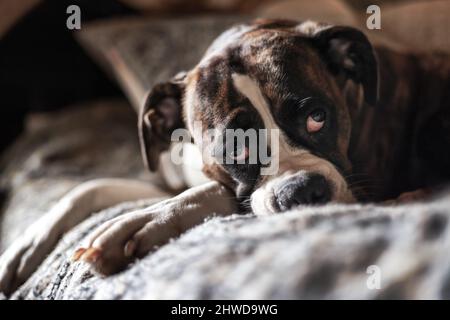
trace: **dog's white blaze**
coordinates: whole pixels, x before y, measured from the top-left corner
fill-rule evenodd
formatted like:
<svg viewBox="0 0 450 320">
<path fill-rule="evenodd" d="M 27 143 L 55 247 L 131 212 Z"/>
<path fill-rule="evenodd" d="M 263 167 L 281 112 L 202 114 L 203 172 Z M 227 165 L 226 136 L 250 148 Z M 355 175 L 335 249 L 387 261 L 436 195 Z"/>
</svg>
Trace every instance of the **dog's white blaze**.
<svg viewBox="0 0 450 320">
<path fill-rule="evenodd" d="M 195 107 L 194 109 L 195 97 L 195 85 L 187 85 L 185 95 L 183 103 L 184 103 L 185 117 L 187 125 L 189 131 L 197 141 L 199 139 L 202 137 L 197 137 L 195 136 L 194 127 L 193 127 L 195 119 L 194 118 L 194 113 Z"/>
<path fill-rule="evenodd" d="M 304 34 L 312 36 L 323 30 L 330 28 L 332 26 L 326 25 L 320 26 L 319 22 L 308 20 L 300 24 L 295 27 L 296 30 Z"/>
<path fill-rule="evenodd" d="M 270 111 L 270 108 L 257 83 L 252 79 L 249 76 L 237 74 L 233 74 L 232 77 L 235 88 L 242 94 L 247 97 L 262 118 L 265 127 L 270 133 L 270 130 L 280 130 L 279 150 L 280 152 L 278 161 L 283 161 L 285 156 L 290 157 L 294 155 L 300 155 L 308 152 L 307 150 L 299 148 L 292 149 L 287 142 L 284 134 L 276 123 Z M 269 134 L 267 138 L 268 140 L 268 144 L 271 145 L 272 141 L 270 141 L 271 135 Z"/>
<path fill-rule="evenodd" d="M 236 74 L 232 74 L 233 83 L 236 89 L 242 94 L 247 97 L 258 112 L 263 120 L 265 128 L 269 130 L 278 128 L 274 120 L 270 111 L 269 105 L 263 96 L 259 87 L 255 81 L 248 76 L 234 73 Z"/>
</svg>

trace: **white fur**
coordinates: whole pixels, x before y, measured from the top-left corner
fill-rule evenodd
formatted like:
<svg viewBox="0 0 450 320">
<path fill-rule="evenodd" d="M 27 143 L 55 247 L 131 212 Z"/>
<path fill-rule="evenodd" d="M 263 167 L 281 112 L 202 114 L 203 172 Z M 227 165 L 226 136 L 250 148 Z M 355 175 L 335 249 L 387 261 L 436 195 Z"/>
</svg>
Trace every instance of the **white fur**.
<svg viewBox="0 0 450 320">
<path fill-rule="evenodd" d="M 322 26 L 317 22 L 309 20 L 308 20 L 304 22 L 298 25 L 297 25 L 295 29 L 301 33 L 312 36 L 323 30 L 330 28 L 332 26 L 326 25 Z"/>
</svg>

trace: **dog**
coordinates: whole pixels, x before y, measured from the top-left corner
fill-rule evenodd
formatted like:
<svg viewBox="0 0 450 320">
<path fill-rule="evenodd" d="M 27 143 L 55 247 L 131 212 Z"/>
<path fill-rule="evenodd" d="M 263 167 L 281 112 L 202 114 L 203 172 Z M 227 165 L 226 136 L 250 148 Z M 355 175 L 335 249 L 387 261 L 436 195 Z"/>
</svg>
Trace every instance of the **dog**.
<svg viewBox="0 0 450 320">
<path fill-rule="evenodd" d="M 139 116 L 139 135 L 144 162 L 152 172 L 168 163 L 159 159 L 173 146 L 171 136 L 174 131 L 185 128 L 191 133 L 192 144 L 184 156 L 189 164 L 200 159 L 202 172 L 207 179 L 187 179 L 190 188 L 178 195 L 141 210 L 122 215 L 101 225 L 73 255 L 73 259 L 91 263 L 94 269 L 104 274 L 111 274 L 123 268 L 130 262 L 214 215 L 224 216 L 249 210 L 256 214 L 275 214 L 306 205 L 319 205 L 331 202 L 349 203 L 357 201 L 376 202 L 396 198 L 409 199 L 420 198 L 424 190 L 436 189 L 450 180 L 450 59 L 446 54 L 419 54 L 407 52 L 396 52 L 386 48 L 373 46 L 362 32 L 352 27 L 335 26 L 309 21 L 259 20 L 230 28 L 216 39 L 196 66 L 188 72 L 182 72 L 167 82 L 158 84 L 150 91 Z M 104 179 L 86 182 L 68 193 L 49 213 L 36 223 L 2 255 L 0 262 L 0 291 L 9 294 L 29 277 L 64 233 L 94 212 L 121 202 L 168 195 L 156 187 L 142 182 L 117 179 Z M 223 138 L 227 129 L 261 129 L 278 130 L 277 148 L 267 143 L 269 158 L 277 161 L 277 169 L 273 174 L 262 175 L 263 166 L 259 158 L 253 164 L 247 161 L 253 151 L 244 143 L 227 154 Z M 217 133 L 213 139 L 202 139 L 208 129 Z M 234 161 L 223 163 L 214 154 L 223 154 Z M 194 130 L 195 123 L 200 123 L 200 130 Z"/>
</svg>

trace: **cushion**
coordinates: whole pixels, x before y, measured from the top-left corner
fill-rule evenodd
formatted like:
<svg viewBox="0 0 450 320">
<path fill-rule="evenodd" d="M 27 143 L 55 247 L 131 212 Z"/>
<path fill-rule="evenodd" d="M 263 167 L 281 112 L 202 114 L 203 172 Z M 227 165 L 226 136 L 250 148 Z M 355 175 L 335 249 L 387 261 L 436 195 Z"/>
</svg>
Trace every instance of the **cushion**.
<svg viewBox="0 0 450 320">
<path fill-rule="evenodd" d="M 233 24 L 247 19 L 239 16 L 210 16 L 206 17 L 163 19 L 138 18 L 114 19 L 109 21 L 92 23 L 81 30 L 77 35 L 81 42 L 105 69 L 116 78 L 136 110 L 140 107 L 147 91 L 156 83 L 167 80 L 182 70 L 188 70 L 197 64 L 199 60 L 210 44 L 220 33 Z"/>
<path fill-rule="evenodd" d="M 428 1 L 420 1 L 398 5 L 387 6 L 382 8 L 381 18 L 382 20 L 382 32 L 386 32 L 393 40 L 402 42 L 416 50 L 426 51 L 433 50 L 438 50 L 446 52 L 450 52 L 450 39 L 448 32 L 450 29 L 450 2 L 446 0 L 432 0 Z"/>
</svg>

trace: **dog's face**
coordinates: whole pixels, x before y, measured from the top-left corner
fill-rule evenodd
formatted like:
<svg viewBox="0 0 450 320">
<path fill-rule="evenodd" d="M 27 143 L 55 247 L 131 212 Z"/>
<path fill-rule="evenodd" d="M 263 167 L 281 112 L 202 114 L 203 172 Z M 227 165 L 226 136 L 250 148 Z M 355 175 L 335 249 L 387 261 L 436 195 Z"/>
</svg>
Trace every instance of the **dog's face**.
<svg viewBox="0 0 450 320">
<path fill-rule="evenodd" d="M 349 83 L 360 90 L 350 90 L 353 95 L 363 92 L 365 101 L 374 105 L 377 93 L 377 67 L 372 48 L 364 35 L 355 29 L 344 27 L 331 27 L 310 22 L 299 23 L 287 21 L 267 21 L 235 27 L 226 32 L 215 41 L 198 65 L 188 73 L 180 75 L 171 82 L 160 85 L 153 90 L 141 115 L 140 125 L 145 157 L 151 169 L 157 166 L 157 154 L 169 146 L 168 133 L 184 125 L 190 130 L 195 142 L 202 141 L 200 148 L 214 151 L 204 153 L 208 158 L 203 171 L 210 177 L 234 189 L 239 200 L 250 200 L 253 211 L 257 213 L 271 213 L 284 211 L 299 205 L 321 204 L 329 201 L 350 202 L 354 198 L 345 178 L 353 170 L 348 155 L 352 126 L 352 116 L 363 99 L 348 96 Z M 232 138 L 233 148 L 228 148 L 227 129 L 268 129 L 266 138 L 257 137 L 256 148 L 244 139 L 239 146 Z M 263 165 L 259 154 L 261 147 L 275 161 L 277 170 L 268 174 L 262 174 Z M 212 131 L 216 133 L 212 139 L 203 137 L 204 133 Z M 201 123 L 201 131 L 194 130 L 195 123 Z M 254 161 L 249 161 L 253 153 L 258 153 Z M 277 136 L 270 135 L 273 130 L 277 130 Z M 217 155 L 221 156 L 225 161 L 219 161 Z M 351 105 L 350 100 L 360 102 Z"/>
</svg>

